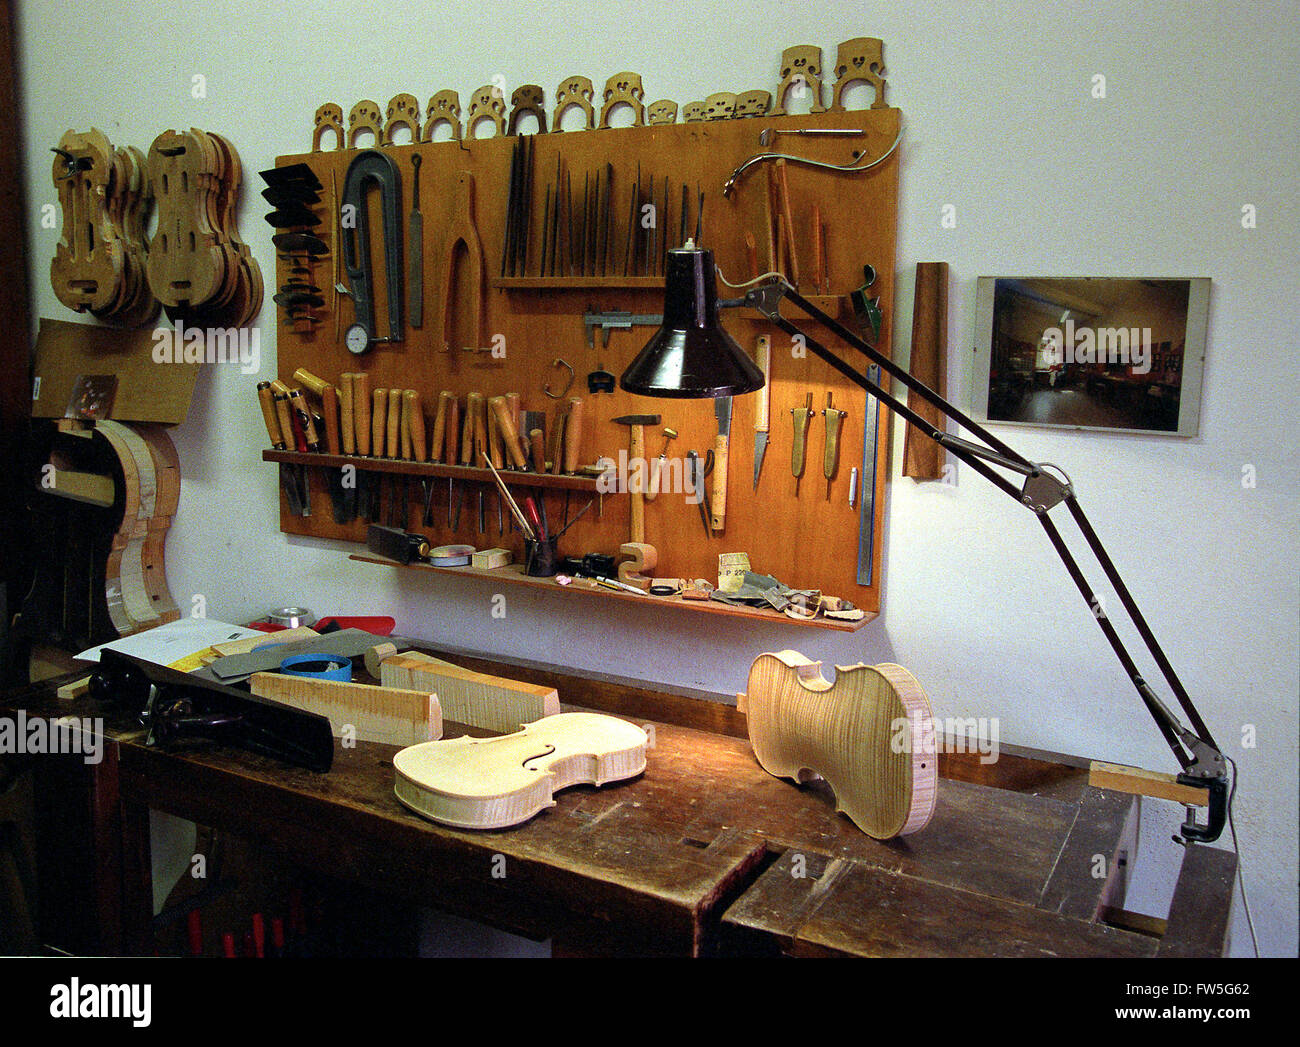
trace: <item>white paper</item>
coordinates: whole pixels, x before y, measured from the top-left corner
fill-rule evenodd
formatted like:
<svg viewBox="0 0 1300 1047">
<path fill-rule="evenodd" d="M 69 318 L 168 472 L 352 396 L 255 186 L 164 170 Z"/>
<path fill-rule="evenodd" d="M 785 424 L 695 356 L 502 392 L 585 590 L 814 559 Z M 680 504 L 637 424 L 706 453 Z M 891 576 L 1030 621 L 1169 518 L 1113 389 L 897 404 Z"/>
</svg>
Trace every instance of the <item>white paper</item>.
<svg viewBox="0 0 1300 1047">
<path fill-rule="evenodd" d="M 80 653 L 77 657 L 97 663 L 101 649 L 108 648 L 157 664 L 165 666 L 217 644 L 248 637 L 268 634 L 233 624 L 205 618 L 184 618 L 94 647 Z"/>
</svg>

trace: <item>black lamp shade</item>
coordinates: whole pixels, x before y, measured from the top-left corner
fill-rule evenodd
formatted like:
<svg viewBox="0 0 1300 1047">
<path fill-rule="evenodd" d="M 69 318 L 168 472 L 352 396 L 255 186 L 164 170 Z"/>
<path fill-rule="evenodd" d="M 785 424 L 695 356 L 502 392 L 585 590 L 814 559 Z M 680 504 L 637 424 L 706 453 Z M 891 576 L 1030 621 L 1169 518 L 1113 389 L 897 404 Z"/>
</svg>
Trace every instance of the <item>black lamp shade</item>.
<svg viewBox="0 0 1300 1047">
<path fill-rule="evenodd" d="M 716 293 L 716 275 L 712 251 L 687 247 L 668 251 L 663 324 L 621 376 L 620 385 L 624 391 L 646 396 L 672 398 L 714 398 L 746 394 L 764 387 L 763 373 L 738 343 L 719 326 Z"/>
</svg>

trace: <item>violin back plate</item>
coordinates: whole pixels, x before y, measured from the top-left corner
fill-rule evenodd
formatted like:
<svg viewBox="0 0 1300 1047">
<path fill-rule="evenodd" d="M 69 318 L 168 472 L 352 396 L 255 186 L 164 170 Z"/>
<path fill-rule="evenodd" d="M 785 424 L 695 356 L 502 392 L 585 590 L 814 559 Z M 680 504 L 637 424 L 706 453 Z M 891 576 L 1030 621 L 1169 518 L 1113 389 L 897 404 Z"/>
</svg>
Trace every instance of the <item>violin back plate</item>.
<svg viewBox="0 0 1300 1047">
<path fill-rule="evenodd" d="M 400 750 L 394 757 L 396 799 L 429 820 L 459 828 L 494 829 L 520 824 L 554 803 L 553 793 L 578 783 L 603 784 L 636 776 L 645 769 L 646 734 L 641 728 L 612 716 L 590 713 L 562 713 L 525 726 L 518 733 L 492 738 L 461 738 L 426 742 Z"/>
<path fill-rule="evenodd" d="M 931 708 L 925 692 L 907 669 L 891 663 L 837 667 L 833 684 L 821 675 L 821 665 L 791 650 L 760 655 L 751 667 L 743 703 L 750 741 L 759 764 L 770 774 L 802 783 L 821 776 L 834 791 L 837 807 L 868 835 L 879 840 L 912 833 L 924 828 L 933 813 L 937 786 L 937 750 Z"/>
</svg>

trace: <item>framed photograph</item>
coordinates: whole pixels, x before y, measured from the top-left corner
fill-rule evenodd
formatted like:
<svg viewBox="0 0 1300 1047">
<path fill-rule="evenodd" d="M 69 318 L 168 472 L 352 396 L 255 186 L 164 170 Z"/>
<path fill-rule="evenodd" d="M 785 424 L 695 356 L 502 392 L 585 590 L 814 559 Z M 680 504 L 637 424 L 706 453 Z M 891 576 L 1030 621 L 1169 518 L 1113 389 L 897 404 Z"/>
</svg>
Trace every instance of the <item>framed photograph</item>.
<svg viewBox="0 0 1300 1047">
<path fill-rule="evenodd" d="M 975 362 L 971 412 L 976 421 L 1190 437 L 1198 433 L 1211 278 L 1027 277 L 980 277 L 977 282 Z"/>
</svg>

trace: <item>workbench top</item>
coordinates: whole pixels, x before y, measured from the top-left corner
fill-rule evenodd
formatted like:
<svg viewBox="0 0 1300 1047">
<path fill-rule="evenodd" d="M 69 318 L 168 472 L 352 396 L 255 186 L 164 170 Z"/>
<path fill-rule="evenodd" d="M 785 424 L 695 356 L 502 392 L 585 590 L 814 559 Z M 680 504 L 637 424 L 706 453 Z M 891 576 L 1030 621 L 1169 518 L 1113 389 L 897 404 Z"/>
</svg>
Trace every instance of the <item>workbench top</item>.
<svg viewBox="0 0 1300 1047">
<path fill-rule="evenodd" d="M 393 795 L 395 747 L 366 742 L 338 751 L 329 774 L 317 774 L 253 754 L 200 742 L 168 753 L 145 745 L 140 731 L 110 707 L 89 698 L 60 703 L 49 690 L 10 699 L 33 714 L 105 717 L 106 734 L 116 743 L 116 779 L 123 804 L 157 809 L 263 842 L 306 867 L 537 938 L 554 938 L 572 950 L 602 954 L 1061 955 L 1154 956 L 1159 939 L 1105 925 L 1098 918 L 1122 890 L 1124 855 L 1133 845 L 1136 798 L 1088 787 L 1082 771 L 1057 777 L 1043 790 L 1021 792 L 941 778 L 935 815 L 922 832 L 890 842 L 872 840 L 836 811 L 825 785 L 797 786 L 764 773 L 744 739 L 629 717 L 652 732 L 645 773 L 635 779 L 598 788 L 579 785 L 556 795 L 556 804 L 520 826 L 496 831 L 458 830 L 428 822 L 403 807 Z M 449 722 L 444 737 L 467 732 Z"/>
</svg>

